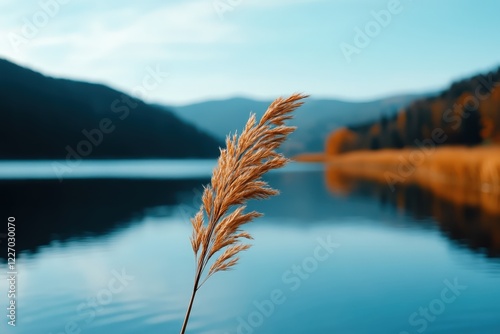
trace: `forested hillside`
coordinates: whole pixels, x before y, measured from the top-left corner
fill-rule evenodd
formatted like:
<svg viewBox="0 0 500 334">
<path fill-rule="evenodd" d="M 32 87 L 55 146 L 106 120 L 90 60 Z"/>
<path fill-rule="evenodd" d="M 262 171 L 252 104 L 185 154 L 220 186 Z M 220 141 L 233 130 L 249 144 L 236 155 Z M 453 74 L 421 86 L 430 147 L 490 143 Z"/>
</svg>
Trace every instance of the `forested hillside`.
<svg viewBox="0 0 500 334">
<path fill-rule="evenodd" d="M 217 157 L 218 148 L 222 143 L 165 109 L 147 104 L 126 94 L 102 85 L 49 77 L 4 60 L 0 59 L 0 159 L 46 159 L 145 158 Z"/>
<path fill-rule="evenodd" d="M 328 154 L 333 155 L 354 150 L 410 147 L 415 146 L 420 146 L 431 141 L 433 145 L 475 145 L 485 143 L 500 143 L 500 68 L 495 71 L 456 82 L 437 96 L 416 100 L 393 116 L 383 117 L 378 122 L 350 127 L 345 127 L 332 133 L 327 139 L 326 150 Z"/>
</svg>

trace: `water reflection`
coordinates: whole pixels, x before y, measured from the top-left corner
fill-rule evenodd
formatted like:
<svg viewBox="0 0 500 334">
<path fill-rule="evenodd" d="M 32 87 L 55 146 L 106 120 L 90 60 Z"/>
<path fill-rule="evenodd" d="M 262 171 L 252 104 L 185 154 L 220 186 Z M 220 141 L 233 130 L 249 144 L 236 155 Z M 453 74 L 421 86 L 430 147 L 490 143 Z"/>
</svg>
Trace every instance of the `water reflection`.
<svg viewBox="0 0 500 334">
<path fill-rule="evenodd" d="M 1 217 L 16 216 L 17 249 L 18 254 L 25 251 L 34 252 L 42 246 L 57 242 L 63 242 L 76 238 L 99 236 L 124 227 L 147 216 L 155 215 L 150 208 L 163 208 L 168 211 L 170 207 L 177 205 L 201 190 L 203 184 L 208 182 L 207 178 L 201 179 L 179 180 L 134 180 L 130 179 L 106 180 L 87 179 L 83 180 L 66 180 L 62 182 L 55 180 L 19 181 L 13 180 L 0 182 L 1 195 L 0 200 L 2 204 L 0 211 Z M 1 252 L 1 256 L 5 258 L 7 252 Z"/>
<path fill-rule="evenodd" d="M 51 168 L 52 162 L 0 162 L 0 216 L 5 217 L 13 216 L 16 218 L 17 252 L 36 252 L 41 247 L 55 243 L 63 243 L 75 239 L 102 236 L 131 225 L 147 216 L 168 215 L 182 211 L 185 222 L 198 209 L 203 185 L 208 183 L 215 160 L 201 160 L 171 161 L 88 161 L 81 164 L 78 170 L 73 171 L 72 178 L 59 181 Z M 291 164 L 283 171 L 318 170 L 319 167 Z M 1 251 L 0 259 L 5 259 L 7 251 Z M 0 250 L 7 245 L 0 243 Z"/>
<path fill-rule="evenodd" d="M 306 165 L 293 165 L 291 170 L 266 176 L 266 181 L 282 192 L 271 200 L 251 202 L 250 208 L 264 212 L 266 216 L 247 226 L 255 238 L 251 251 L 245 253 L 237 270 L 219 275 L 204 287 L 195 306 L 190 333 L 236 333 L 241 318 L 246 319 L 256 310 L 255 302 L 262 302 L 275 289 L 281 289 L 288 299 L 253 333 L 371 333 L 375 327 L 379 333 L 418 332 L 408 321 L 409 315 L 439 296 L 444 280 L 457 278 L 470 288 L 431 325 L 428 332 L 439 333 L 459 332 L 468 325 L 471 333 L 498 333 L 499 292 L 497 288 L 500 269 L 498 258 L 489 258 L 469 249 L 494 250 L 488 230 L 474 220 L 477 215 L 487 216 L 484 209 L 456 210 L 449 202 L 420 187 L 400 188 L 394 194 L 378 184 L 357 181 L 342 174 L 327 172 L 326 177 L 338 180 L 325 183 L 325 174 Z M 199 204 L 199 196 L 206 179 L 169 180 L 127 179 L 104 180 L 0 181 L 3 214 L 16 214 L 19 229 L 19 273 L 19 299 L 23 304 L 16 332 L 23 334 L 64 332 L 67 325 L 76 322 L 82 332 L 98 334 L 117 333 L 177 333 L 180 327 L 192 286 L 193 256 L 189 241 L 191 227 L 187 219 Z M 290 282 L 283 281 L 283 274 L 312 256 L 320 238 L 330 235 L 342 246 L 303 281 L 299 289 L 293 290 Z M 122 270 L 136 278 L 123 291 L 113 296 L 112 302 L 101 306 L 92 322 L 79 306 L 100 295 L 114 274 Z M 433 217 L 439 213 L 451 220 L 439 225 L 446 234 L 439 232 Z M 7 281 L 0 272 L 0 291 L 7 291 Z M 468 247 L 450 247 L 450 240 L 464 242 Z M 9 332 L 5 324 L 0 322 L 0 333 Z M 0 308 L 7 307 L 5 298 L 0 300 Z M 460 216 L 466 213 L 471 221 Z M 332 191 L 345 193 L 343 197 Z"/>
<path fill-rule="evenodd" d="M 461 245 L 465 245 L 475 251 L 482 252 L 492 257 L 500 257 L 500 195 L 455 184 L 446 184 L 435 182 L 428 178 L 425 182 L 401 184 L 395 185 L 392 189 L 387 183 L 381 172 L 379 178 L 371 177 L 364 179 L 345 169 L 332 166 L 327 166 L 325 170 L 325 181 L 329 190 L 333 193 L 345 196 L 361 195 L 378 199 L 383 204 L 389 204 L 411 215 L 418 220 L 428 220 L 431 216 L 435 220 L 445 235 Z"/>
<path fill-rule="evenodd" d="M 366 217 L 384 214 L 384 207 L 388 205 L 410 215 L 422 224 L 434 224 L 434 220 L 447 237 L 476 251 L 483 252 L 489 256 L 500 257 L 500 196 L 456 186 L 431 183 L 425 185 L 409 184 L 396 187 L 393 192 L 385 183 L 360 179 L 345 170 L 327 166 L 323 177 L 320 173 L 306 169 L 302 171 L 290 172 L 267 178 L 273 187 L 281 190 L 281 195 L 270 200 L 251 203 L 250 208 L 265 212 L 267 217 L 288 217 L 300 225 L 351 217 L 355 211 Z M 124 228 L 146 216 L 169 215 L 169 210 L 187 209 L 186 218 L 198 207 L 202 186 L 210 181 L 208 176 L 203 178 L 187 179 L 80 179 L 60 181 L 56 180 L 0 180 L 0 200 L 2 204 L 0 212 L 4 217 L 15 215 L 17 220 L 18 251 L 36 252 L 38 248 L 57 242 L 65 242 L 73 239 L 105 235 L 117 229 Z M 382 208 L 374 202 L 372 198 L 377 199 Z M 6 252 L 1 252 L 1 257 L 5 258 Z M 332 206 L 332 199 L 338 204 Z"/>
</svg>

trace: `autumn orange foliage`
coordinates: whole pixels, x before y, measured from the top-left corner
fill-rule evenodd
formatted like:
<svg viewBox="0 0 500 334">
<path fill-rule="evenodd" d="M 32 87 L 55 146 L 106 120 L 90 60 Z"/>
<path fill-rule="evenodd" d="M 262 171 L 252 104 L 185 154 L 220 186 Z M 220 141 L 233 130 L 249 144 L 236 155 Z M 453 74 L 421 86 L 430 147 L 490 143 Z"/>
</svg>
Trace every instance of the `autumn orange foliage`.
<svg viewBox="0 0 500 334">
<path fill-rule="evenodd" d="M 348 129 L 344 127 L 336 131 L 329 136 L 326 143 L 326 153 L 329 155 L 337 155 L 350 150 L 356 138 L 356 134 Z"/>
<path fill-rule="evenodd" d="M 481 102 L 479 109 L 481 113 L 483 129 L 482 131 L 482 135 L 484 139 L 489 139 L 495 143 L 500 143 L 500 87 L 495 87 L 497 88 L 493 89 L 489 98 Z"/>
<path fill-rule="evenodd" d="M 473 148 L 465 147 L 443 147 L 427 151 L 415 149 L 368 151 L 358 151 L 327 158 L 329 172 L 336 171 L 354 178 L 368 179 L 385 184 L 390 187 L 414 183 L 431 190 L 437 194 L 448 199 L 465 203 L 480 204 L 487 210 L 500 213 L 500 146 L 490 146 Z M 329 175 L 327 179 L 333 179 Z"/>
<path fill-rule="evenodd" d="M 357 124 L 347 128 L 342 128 L 331 134 L 326 141 L 326 154 L 333 155 L 357 150 L 412 147 L 416 146 L 417 141 L 432 137 L 434 131 L 438 130 L 443 132 L 446 138 L 445 142 L 435 143 L 439 145 L 478 145 L 482 143 L 495 143 L 500 144 L 500 68 L 498 71 L 475 77 L 455 83 L 448 89 L 438 95 L 417 100 L 400 110 L 397 114 L 385 115 L 379 120 L 366 124 Z"/>
</svg>

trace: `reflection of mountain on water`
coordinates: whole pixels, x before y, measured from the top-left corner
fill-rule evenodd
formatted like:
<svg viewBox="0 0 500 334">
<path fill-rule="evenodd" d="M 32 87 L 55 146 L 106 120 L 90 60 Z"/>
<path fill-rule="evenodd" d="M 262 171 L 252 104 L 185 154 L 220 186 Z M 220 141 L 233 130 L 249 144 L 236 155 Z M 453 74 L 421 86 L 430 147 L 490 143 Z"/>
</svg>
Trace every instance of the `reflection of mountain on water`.
<svg viewBox="0 0 500 334">
<path fill-rule="evenodd" d="M 429 217 L 433 217 L 448 237 L 475 250 L 486 251 L 490 256 L 500 257 L 500 211 L 500 200 L 461 189 L 434 189 L 411 185 L 397 189 L 394 193 L 385 185 L 360 180 L 332 169 L 327 169 L 326 176 L 320 171 L 307 171 L 266 174 L 265 180 L 273 187 L 280 190 L 280 195 L 264 201 L 252 201 L 248 209 L 265 213 L 266 224 L 292 225 L 296 228 L 309 228 L 314 224 L 332 224 L 361 219 L 393 225 L 406 224 L 407 216 L 394 214 L 398 207 L 423 222 L 421 226 L 427 228 L 430 222 Z M 58 180 L 28 181 L 0 181 L 1 217 L 16 216 L 17 251 L 35 252 L 54 241 L 66 241 L 76 238 L 101 236 L 125 227 L 147 215 L 155 214 L 151 209 L 167 207 L 182 215 L 186 222 L 199 206 L 202 185 L 210 182 L 208 178 L 185 180 L 139 179 L 134 180 L 120 179 L 104 179 L 64 180 L 61 184 Z M 0 243 L 2 257 L 5 258 L 5 243 Z M 332 191 L 349 196 L 332 196 Z M 171 213 L 163 211 L 159 214 Z M 0 232 L 5 233 L 5 227 Z"/>
<path fill-rule="evenodd" d="M 2 203 L 0 211 L 3 217 L 16 216 L 17 252 L 25 251 L 36 252 L 39 248 L 50 244 L 54 241 L 66 241 L 77 238 L 101 236 L 126 226 L 146 215 L 155 214 L 152 209 L 168 206 L 175 209 L 187 221 L 200 205 L 202 186 L 209 182 L 209 178 L 193 179 L 186 180 L 144 179 L 66 179 L 61 183 L 57 180 L 0 181 L 0 199 Z M 280 195 L 264 201 L 252 201 L 248 210 L 254 209 L 264 213 L 268 223 L 297 224 L 306 228 L 317 222 L 333 222 L 352 217 L 353 212 L 361 212 L 368 217 L 376 217 L 384 214 L 382 208 L 374 201 L 362 197 L 342 198 L 332 198 L 324 186 L 323 173 L 319 171 L 272 173 L 265 177 L 272 187 L 280 190 Z M 5 258 L 6 251 L 2 251 L 1 256 Z M 0 249 L 7 243 L 1 242 Z"/>
<path fill-rule="evenodd" d="M 500 198 L 493 194 L 467 189 L 463 187 L 434 183 L 421 186 L 414 183 L 396 187 L 393 192 L 387 184 L 359 179 L 349 173 L 334 167 L 326 168 L 325 179 L 328 187 L 332 192 L 351 195 L 356 194 L 378 198 L 382 203 L 389 203 L 419 219 L 434 218 L 443 232 L 451 239 L 476 251 L 485 252 L 488 256 L 500 257 Z"/>
<path fill-rule="evenodd" d="M 2 190 L 0 199 L 2 203 L 1 210 L 2 217 L 14 216 L 16 220 L 16 252 L 37 251 L 39 247 L 50 244 L 53 240 L 64 241 L 74 238 L 103 235 L 116 229 L 127 225 L 136 218 L 142 217 L 147 209 L 162 206 L 170 206 L 180 204 L 183 198 L 188 199 L 193 197 L 193 190 L 200 190 L 207 180 L 88 180 L 66 180 L 61 183 L 57 180 L 33 181 L 1 181 L 0 186 Z M 1 256 L 5 258 L 6 251 L 1 251 Z M 2 242 L 1 247 L 5 247 L 6 243 Z M 0 233 L 6 232 L 3 228 Z"/>
</svg>

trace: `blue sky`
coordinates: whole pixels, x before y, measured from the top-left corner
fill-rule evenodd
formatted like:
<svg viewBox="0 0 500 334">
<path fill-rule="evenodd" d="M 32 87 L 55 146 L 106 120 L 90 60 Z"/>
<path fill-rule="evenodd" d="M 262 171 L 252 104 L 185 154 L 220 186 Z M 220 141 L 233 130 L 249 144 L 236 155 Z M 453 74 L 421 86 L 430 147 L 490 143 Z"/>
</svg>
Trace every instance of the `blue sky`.
<svg viewBox="0 0 500 334">
<path fill-rule="evenodd" d="M 167 74 L 141 96 L 148 101 L 169 104 L 182 104 L 209 99 L 241 96 L 268 99 L 298 91 L 308 93 L 318 98 L 338 98 L 352 100 L 366 100 L 401 93 L 423 92 L 445 88 L 451 81 L 500 66 L 500 25 L 498 21 L 500 2 L 493 0 L 476 1 L 456 0 L 234 0 L 107 0 L 52 0 L 30 1 L 0 0 L 0 56 L 50 75 L 103 83 L 132 94 L 153 69 Z M 356 45 L 357 29 L 372 36 Z M 377 23 L 372 11 L 391 14 L 384 17 L 383 24 Z M 340 46 L 356 47 L 356 52 L 346 57 Z"/>
</svg>

